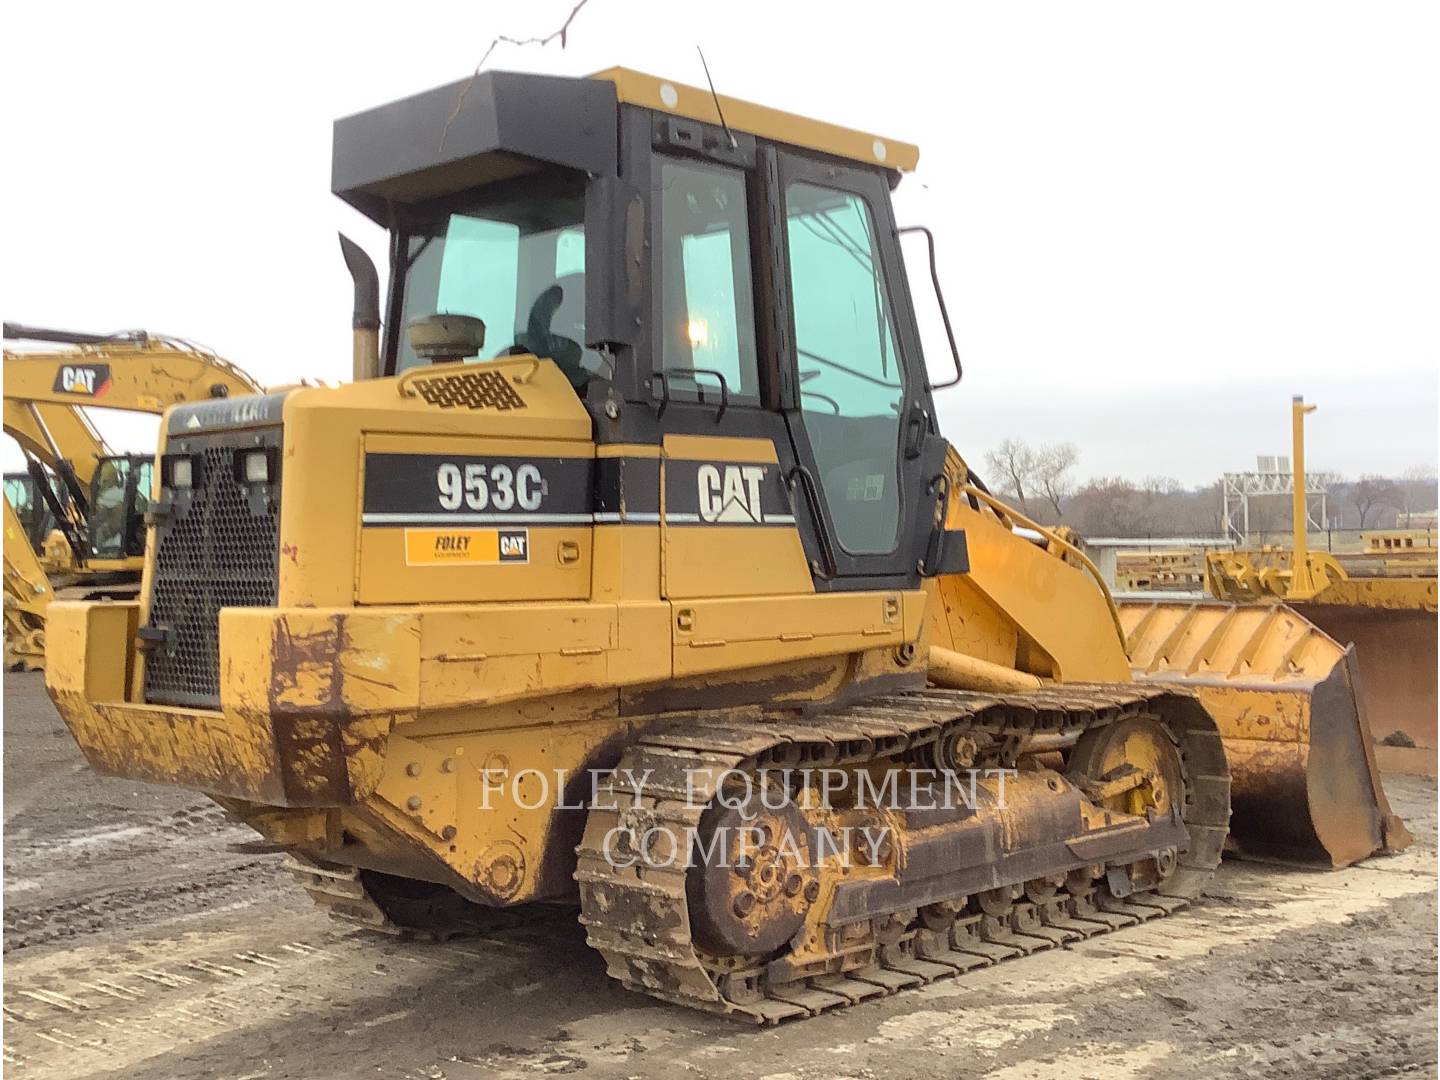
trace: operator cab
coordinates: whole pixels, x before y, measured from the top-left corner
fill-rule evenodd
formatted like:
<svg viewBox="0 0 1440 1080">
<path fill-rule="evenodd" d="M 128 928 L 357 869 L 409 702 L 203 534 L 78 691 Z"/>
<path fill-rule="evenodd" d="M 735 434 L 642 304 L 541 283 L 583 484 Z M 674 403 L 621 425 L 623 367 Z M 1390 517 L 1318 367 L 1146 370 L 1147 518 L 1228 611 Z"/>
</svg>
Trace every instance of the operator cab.
<svg viewBox="0 0 1440 1080">
<path fill-rule="evenodd" d="M 9 502 L 32 548 L 38 556 L 43 550 L 45 539 L 56 526 L 56 519 L 47 500 L 39 488 L 35 477 L 29 473 L 4 473 L 4 496 Z M 51 501 L 61 497 L 62 488 L 52 474 L 44 472 L 41 479 L 50 489 Z"/>
<path fill-rule="evenodd" d="M 99 457 L 84 504 L 78 496 L 73 500 L 67 487 L 52 471 L 32 459 L 30 472 L 5 474 L 4 491 L 36 554 L 43 554 L 48 537 L 57 529 L 64 535 L 74 557 L 80 560 L 140 558 L 144 556 L 146 540 L 145 514 L 149 504 L 154 460 L 150 455 L 128 454 Z"/>
<path fill-rule="evenodd" d="M 888 193 L 919 157 L 915 147 L 621 69 L 583 79 L 491 72 L 336 122 L 333 190 L 390 232 L 390 270 L 379 371 L 388 376 L 434 360 L 483 362 L 525 353 L 556 362 L 594 418 L 596 442 L 671 445 L 675 438 L 722 436 L 774 444 L 774 507 L 726 505 L 726 514 L 799 527 L 817 589 L 893 587 L 916 580 L 917 566 L 938 569 L 935 524 L 945 459 Z M 448 327 L 458 336 L 417 353 L 410 330 L 432 346 Z M 484 345 L 467 348 L 478 320 Z"/>
</svg>

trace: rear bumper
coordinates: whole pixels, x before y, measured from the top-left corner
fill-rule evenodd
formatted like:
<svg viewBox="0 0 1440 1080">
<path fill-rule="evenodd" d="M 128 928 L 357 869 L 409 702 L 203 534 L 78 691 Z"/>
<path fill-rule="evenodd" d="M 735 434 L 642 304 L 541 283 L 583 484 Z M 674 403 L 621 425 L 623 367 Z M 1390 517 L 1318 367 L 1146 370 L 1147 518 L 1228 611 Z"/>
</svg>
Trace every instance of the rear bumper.
<svg viewBox="0 0 1440 1080">
<path fill-rule="evenodd" d="M 333 618 L 300 619 L 271 610 L 225 613 L 222 626 L 222 710 L 216 711 L 146 704 L 131 700 L 138 681 L 134 648 L 138 603 L 58 603 L 51 605 L 47 644 L 47 687 L 61 715 L 92 768 L 99 773 L 202 790 L 208 793 L 283 807 L 341 806 L 361 801 L 373 791 L 381 775 L 387 738 L 396 720 L 405 716 L 397 683 L 387 679 L 386 670 L 403 662 L 404 635 L 390 635 L 382 649 L 359 642 L 347 649 L 349 636 Z M 393 695 L 389 698 L 346 683 L 349 665 L 367 666 Z"/>
<path fill-rule="evenodd" d="M 338 807 L 364 802 L 380 784 L 391 732 L 422 713 L 482 707 L 513 700 L 622 683 L 660 681 L 670 676 L 669 609 L 663 603 L 625 606 L 561 602 L 346 609 L 230 608 L 220 614 L 220 710 L 142 703 L 139 687 L 143 681 L 134 645 L 139 615 L 138 603 L 54 603 L 49 610 L 47 686 L 63 718 L 94 770 L 104 774 L 184 787 L 276 807 Z"/>
</svg>

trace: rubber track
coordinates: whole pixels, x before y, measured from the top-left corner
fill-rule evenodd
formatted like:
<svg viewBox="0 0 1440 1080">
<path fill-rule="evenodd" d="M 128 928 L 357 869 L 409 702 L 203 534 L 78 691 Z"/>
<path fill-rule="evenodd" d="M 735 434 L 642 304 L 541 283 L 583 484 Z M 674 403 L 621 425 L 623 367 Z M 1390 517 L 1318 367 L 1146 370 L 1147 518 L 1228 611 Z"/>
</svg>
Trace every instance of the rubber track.
<svg viewBox="0 0 1440 1080">
<path fill-rule="evenodd" d="M 1130 684 L 1068 684 L 1026 694 L 996 695 L 940 690 L 885 696 L 810 716 L 736 720 L 703 716 L 647 736 L 629 748 L 609 781 L 609 797 L 591 809 L 576 871 L 587 941 L 605 957 L 610 974 L 629 988 L 667 1001 L 764 1024 L 813 1015 L 1170 914 L 1199 893 L 1219 862 L 1229 819 L 1229 774 L 1215 723 L 1193 697 L 1167 689 Z M 984 732 L 1020 753 L 1042 736 L 1046 745 L 1070 743 L 1086 730 L 1133 716 L 1160 715 L 1176 743 L 1185 777 L 1184 818 L 1191 842 L 1159 892 L 1138 893 L 1120 901 L 1101 888 L 1080 896 L 1064 893 L 1041 904 L 1017 903 L 1005 919 L 964 914 L 946 929 L 918 931 L 897 945 L 875 945 L 872 962 L 856 970 L 781 983 L 763 976 L 727 993 L 691 944 L 684 867 L 617 869 L 600 849 L 609 829 L 667 827 L 677 850 L 688 850 L 688 839 L 726 770 L 769 766 L 818 767 L 852 764 L 905 752 L 957 731 Z"/>
</svg>

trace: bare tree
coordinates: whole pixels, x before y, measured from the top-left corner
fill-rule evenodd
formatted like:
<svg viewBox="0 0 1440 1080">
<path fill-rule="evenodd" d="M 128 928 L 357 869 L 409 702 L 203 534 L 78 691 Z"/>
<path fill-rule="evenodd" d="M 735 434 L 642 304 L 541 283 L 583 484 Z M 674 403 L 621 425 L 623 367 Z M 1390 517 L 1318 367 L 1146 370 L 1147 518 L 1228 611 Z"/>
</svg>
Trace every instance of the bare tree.
<svg viewBox="0 0 1440 1080">
<path fill-rule="evenodd" d="M 986 453 L 987 468 L 997 477 L 997 483 L 1002 492 L 1013 497 L 1019 502 L 1021 510 L 1028 513 L 1027 489 L 1034 491 L 1039 457 L 1038 453 L 1021 439 L 1006 438 L 998 447 Z"/>
<path fill-rule="evenodd" d="M 1090 537 L 1133 536 L 1139 535 L 1137 508 L 1139 492 L 1131 481 L 1119 476 L 1093 478 L 1076 491 L 1070 503 L 1069 517 L 1076 523 L 1083 534 Z"/>
<path fill-rule="evenodd" d="M 1153 475 L 1146 475 L 1140 483 L 1140 490 L 1153 497 L 1159 497 L 1181 493 L 1185 490 L 1180 481 L 1172 477 Z"/>
<path fill-rule="evenodd" d="M 1405 470 L 1397 486 L 1400 504 L 1397 508 L 1403 516 L 1403 524 L 1408 527 L 1414 514 L 1435 509 L 1437 502 L 1437 469 L 1431 465 L 1416 465 Z"/>
<path fill-rule="evenodd" d="M 1034 483 L 1039 492 L 1049 503 L 1058 519 L 1064 512 L 1062 503 L 1072 495 L 1075 486 L 1072 471 L 1079 459 L 1079 451 L 1075 444 L 1066 442 L 1043 447 L 1036 454 L 1037 459 Z"/>
<path fill-rule="evenodd" d="M 1381 475 L 1372 473 L 1363 475 L 1350 487 L 1349 500 L 1356 510 L 1359 517 L 1359 528 L 1363 530 L 1367 527 L 1371 513 L 1385 507 L 1397 507 L 1400 502 L 1400 492 L 1395 482 Z"/>
<path fill-rule="evenodd" d="M 1171 477 L 1147 474 L 1141 481 L 1134 502 L 1134 515 L 1130 526 L 1135 532 L 1150 535 L 1177 532 L 1182 517 L 1180 505 L 1185 489 L 1179 481 Z"/>
<path fill-rule="evenodd" d="M 1290 495 L 1268 495 L 1250 498 L 1249 503 L 1249 543 L 1263 545 L 1275 542 L 1283 535 L 1288 535 L 1290 526 L 1291 500 Z"/>
<path fill-rule="evenodd" d="M 1021 439 L 1008 438 L 986 454 L 986 464 L 1001 492 L 1013 498 L 1026 514 L 1034 513 L 1029 503 L 1032 498 L 1043 499 L 1058 521 L 1064 511 L 1064 502 L 1070 497 L 1075 485 L 1072 472 L 1079 458 L 1078 448 L 1070 442 L 1033 447 Z"/>
</svg>

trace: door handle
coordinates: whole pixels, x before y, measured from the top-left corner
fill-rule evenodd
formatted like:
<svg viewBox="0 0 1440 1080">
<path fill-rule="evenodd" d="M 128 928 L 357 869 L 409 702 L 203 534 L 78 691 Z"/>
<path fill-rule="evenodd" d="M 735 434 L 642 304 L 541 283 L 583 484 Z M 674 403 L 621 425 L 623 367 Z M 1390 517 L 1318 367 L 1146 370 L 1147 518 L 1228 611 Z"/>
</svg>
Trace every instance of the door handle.
<svg viewBox="0 0 1440 1080">
<path fill-rule="evenodd" d="M 903 448 L 904 456 L 908 461 L 920 457 L 925 437 L 929 430 L 930 413 L 920 405 L 914 405 L 907 415 Z"/>
<path fill-rule="evenodd" d="M 950 529 L 946 527 L 951 486 L 948 476 L 942 473 L 932 478 L 927 487 L 927 493 L 934 495 L 936 501 L 933 520 L 925 552 L 916 569 L 922 578 L 950 574 L 968 573 L 970 567 L 966 532 L 962 529 Z"/>
</svg>

